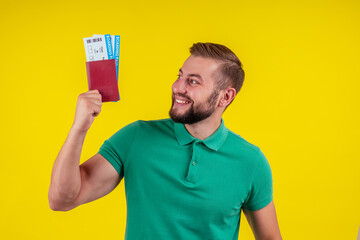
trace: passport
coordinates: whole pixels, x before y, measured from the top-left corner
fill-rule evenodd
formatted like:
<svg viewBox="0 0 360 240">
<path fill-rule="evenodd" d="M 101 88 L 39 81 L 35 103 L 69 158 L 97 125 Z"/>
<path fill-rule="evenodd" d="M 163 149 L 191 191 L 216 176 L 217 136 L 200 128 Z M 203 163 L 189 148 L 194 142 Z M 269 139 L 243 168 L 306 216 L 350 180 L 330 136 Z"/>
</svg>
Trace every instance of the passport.
<svg viewBox="0 0 360 240">
<path fill-rule="evenodd" d="M 89 90 L 93 90 L 97 89 L 102 97 L 102 102 L 116 101 L 120 100 L 118 86 L 116 68 L 115 59 L 111 59 L 107 60 L 94 61 L 86 62 L 86 66 Z"/>
<path fill-rule="evenodd" d="M 102 102 L 115 101 L 120 100 L 120 96 L 118 86 L 118 73 L 120 42 L 120 36 L 107 34 L 106 35 L 94 34 L 93 37 L 88 37 L 83 39 L 84 43 L 87 62 L 86 61 L 86 66 L 89 90 L 98 89 L 102 97 Z"/>
</svg>

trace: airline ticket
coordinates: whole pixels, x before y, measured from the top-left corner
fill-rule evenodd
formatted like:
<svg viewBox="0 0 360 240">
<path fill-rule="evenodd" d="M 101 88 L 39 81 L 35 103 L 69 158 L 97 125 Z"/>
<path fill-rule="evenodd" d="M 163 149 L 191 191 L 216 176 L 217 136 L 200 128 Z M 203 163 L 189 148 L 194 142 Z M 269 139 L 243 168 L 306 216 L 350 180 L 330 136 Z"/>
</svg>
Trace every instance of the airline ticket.
<svg viewBox="0 0 360 240">
<path fill-rule="evenodd" d="M 84 41 L 86 56 L 87 61 L 92 61 L 105 60 L 109 59 L 107 50 L 106 46 L 105 37 L 103 34 L 102 36 L 100 36 L 84 38 Z"/>
<path fill-rule="evenodd" d="M 120 53 L 120 36 L 118 35 L 112 35 L 108 34 L 104 35 L 97 34 L 93 34 L 93 36 L 91 37 L 84 38 L 84 43 L 87 61 L 95 61 L 111 59 L 115 59 L 117 76 L 118 76 L 119 57 Z"/>
</svg>

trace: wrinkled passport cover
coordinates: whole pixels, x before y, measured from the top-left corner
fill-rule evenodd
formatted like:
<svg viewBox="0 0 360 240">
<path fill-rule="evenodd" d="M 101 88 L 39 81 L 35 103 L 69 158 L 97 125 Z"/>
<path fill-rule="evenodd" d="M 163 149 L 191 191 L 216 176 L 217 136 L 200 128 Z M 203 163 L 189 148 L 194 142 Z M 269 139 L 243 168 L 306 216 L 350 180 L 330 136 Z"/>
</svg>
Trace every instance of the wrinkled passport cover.
<svg viewBox="0 0 360 240">
<path fill-rule="evenodd" d="M 115 101 L 119 101 L 119 94 L 117 78 L 115 59 L 108 59 L 110 60 L 105 60 L 86 62 L 87 76 L 88 80 L 88 84 L 89 90 L 93 90 L 97 89 L 100 93 L 102 97 L 102 102 Z"/>
</svg>

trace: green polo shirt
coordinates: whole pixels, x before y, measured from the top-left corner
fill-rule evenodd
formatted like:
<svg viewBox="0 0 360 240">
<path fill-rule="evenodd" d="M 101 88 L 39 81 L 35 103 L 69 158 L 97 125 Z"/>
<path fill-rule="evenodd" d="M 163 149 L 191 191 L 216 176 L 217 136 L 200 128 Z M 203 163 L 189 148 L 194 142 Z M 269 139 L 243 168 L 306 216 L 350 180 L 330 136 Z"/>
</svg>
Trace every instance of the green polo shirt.
<svg viewBox="0 0 360 240">
<path fill-rule="evenodd" d="M 272 181 L 271 170 L 267 160 L 258 147 L 251 144 L 227 129 L 222 121 L 221 125 L 211 136 L 204 140 L 196 139 L 190 135 L 183 124 L 175 123 L 170 119 L 151 121 L 137 121 L 121 129 L 110 138 L 104 142 L 99 151 L 114 167 L 122 178 L 124 176 L 127 205 L 127 220 L 125 240 L 145 240 L 149 239 L 160 240 L 231 240 L 238 239 L 239 225 L 242 208 L 252 211 L 263 208 L 272 201 Z"/>
</svg>

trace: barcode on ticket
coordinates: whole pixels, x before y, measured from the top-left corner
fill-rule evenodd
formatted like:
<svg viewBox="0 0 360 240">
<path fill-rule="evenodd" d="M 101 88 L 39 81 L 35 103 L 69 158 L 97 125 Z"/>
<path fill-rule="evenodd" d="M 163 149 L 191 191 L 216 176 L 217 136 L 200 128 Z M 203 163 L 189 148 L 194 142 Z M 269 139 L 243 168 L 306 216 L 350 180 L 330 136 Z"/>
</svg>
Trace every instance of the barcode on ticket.
<svg viewBox="0 0 360 240">
<path fill-rule="evenodd" d="M 90 39 L 86 40 L 88 44 L 89 43 L 94 42 L 98 42 L 102 41 L 102 38 L 92 38 L 94 39 Z"/>
</svg>

